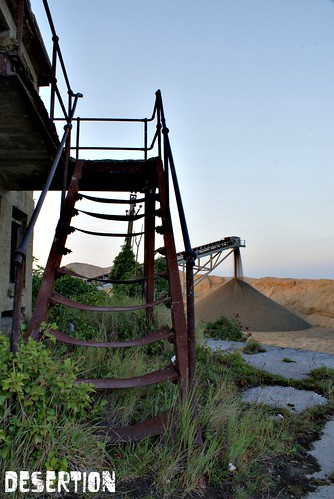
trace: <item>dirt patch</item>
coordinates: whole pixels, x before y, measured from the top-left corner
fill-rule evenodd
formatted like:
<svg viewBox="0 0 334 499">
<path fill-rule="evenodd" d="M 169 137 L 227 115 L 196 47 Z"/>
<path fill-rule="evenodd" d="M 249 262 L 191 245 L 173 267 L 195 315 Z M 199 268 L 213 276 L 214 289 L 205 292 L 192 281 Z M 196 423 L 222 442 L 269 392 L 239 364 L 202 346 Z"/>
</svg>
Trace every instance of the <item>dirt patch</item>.
<svg viewBox="0 0 334 499">
<path fill-rule="evenodd" d="M 334 354 L 334 328 L 319 327 L 319 326 L 302 331 L 276 332 L 254 332 L 250 333 L 251 338 L 256 340 L 263 344 L 278 346 L 286 348 L 294 348 L 321 352 L 325 352 Z"/>
<path fill-rule="evenodd" d="M 196 317 L 197 321 L 214 321 L 222 315 L 233 318 L 237 318 L 245 330 L 254 331 L 292 331 L 303 330 L 312 327 L 308 323 L 258 291 L 245 281 L 238 279 L 232 279 L 220 287 L 198 302 L 196 306 Z"/>
</svg>

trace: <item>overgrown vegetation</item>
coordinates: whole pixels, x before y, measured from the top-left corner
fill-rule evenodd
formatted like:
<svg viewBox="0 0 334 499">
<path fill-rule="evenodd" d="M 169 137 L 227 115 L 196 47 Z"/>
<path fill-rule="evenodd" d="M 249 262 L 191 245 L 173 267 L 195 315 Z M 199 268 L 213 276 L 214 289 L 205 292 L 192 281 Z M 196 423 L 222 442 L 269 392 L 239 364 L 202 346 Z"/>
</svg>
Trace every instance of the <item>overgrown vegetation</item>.
<svg viewBox="0 0 334 499">
<path fill-rule="evenodd" d="M 203 332 L 205 336 L 212 338 L 233 341 L 246 341 L 247 335 L 243 332 L 240 324 L 237 318 L 233 319 L 225 316 L 222 316 L 213 322 L 206 322 L 204 325 L 204 330 Z"/>
<path fill-rule="evenodd" d="M 90 385 L 76 385 L 77 368 L 69 358 L 62 362 L 53 358 L 44 343 L 38 343 L 30 339 L 20 345 L 17 357 L 9 352 L 9 342 L 6 336 L 0 335 L 0 416 L 1 420 L 0 443 L 1 471 L 33 469 L 63 471 L 80 467 L 87 469 L 93 466 L 99 468 L 104 464 L 107 458 L 104 446 L 94 433 L 94 427 L 102 410 L 101 404 L 94 404 L 93 394 L 94 390 Z"/>
<path fill-rule="evenodd" d="M 334 371 L 324 368 L 314 370 L 308 379 L 293 381 L 261 371 L 245 363 L 240 353 L 214 352 L 200 345 L 197 349 L 197 410 L 199 420 L 193 418 L 193 400 L 190 396 L 181 404 L 176 384 L 166 383 L 133 390 L 116 390 L 104 395 L 106 406 L 102 424 L 108 428 L 136 423 L 174 407 L 169 419 L 166 434 L 136 443 L 107 445 L 109 466 L 116 471 L 117 490 L 130 498 L 177 498 L 224 495 L 229 498 L 274 497 L 278 494 L 276 464 L 288 459 L 299 459 L 305 434 L 314 436 L 334 408 Z M 173 353 L 172 346 L 165 342 L 135 349 L 112 350 L 74 347 L 49 344 L 54 364 L 70 374 L 71 381 L 76 375 L 88 377 L 126 377 L 144 374 L 168 363 Z M 92 426 L 85 426 L 84 421 L 95 416 L 91 411 L 92 392 L 86 387 L 87 404 L 74 415 L 68 407 L 54 415 L 52 435 L 57 441 L 50 444 L 44 454 L 44 461 L 60 469 L 76 466 L 83 469 L 95 459 L 97 463 L 105 459 L 103 446 L 98 446 L 98 456 L 92 452 L 90 445 L 97 442 Z M 125 339 L 141 336 L 154 327 L 147 323 L 145 313 L 89 314 L 56 306 L 51 311 L 50 320 L 57 322 L 58 327 L 82 339 L 108 340 Z M 329 404 L 296 416 L 283 411 L 284 419 L 278 422 L 275 418 L 275 408 L 241 403 L 240 391 L 247 386 L 271 384 L 316 390 L 329 398 Z M 119 306 L 138 303 L 141 298 L 123 293 L 121 288 L 111 297 L 95 286 L 72 278 L 62 278 L 56 283 L 61 293 L 84 303 L 109 304 Z M 223 318 L 205 325 L 205 335 L 244 342 L 246 337 L 236 321 Z M 166 308 L 159 305 L 154 314 L 155 329 L 166 322 Z M 61 439 L 56 428 L 63 426 L 75 428 L 73 439 Z M 16 443 L 23 449 L 29 449 L 28 454 L 35 455 L 36 444 L 27 438 Z M 69 400 L 73 393 L 57 386 L 59 397 L 65 394 Z M 197 445 L 198 421 L 203 434 L 203 444 Z M 31 387 L 39 384 L 37 373 L 35 378 L 30 377 L 26 384 Z M 27 342 L 27 355 L 33 362 L 32 343 Z M 260 346 L 249 343 L 251 351 L 257 351 Z M 44 377 L 52 388 L 55 380 Z M 79 437 L 86 432 L 87 445 Z M 50 408 L 41 394 L 46 412 Z M 165 265 L 164 258 L 159 264 L 163 273 Z M 162 278 L 160 293 L 167 282 Z M 124 279 L 124 273 L 119 273 L 117 279 Z M 45 349 L 45 345 L 39 345 L 35 348 Z M 80 451 L 75 447 L 81 442 Z M 63 407 L 57 400 L 56 406 Z M 56 401 L 53 396 L 47 400 Z"/>
<path fill-rule="evenodd" d="M 110 279 L 117 280 L 129 280 L 143 277 L 143 266 L 137 263 L 132 249 L 125 245 L 124 244 L 119 254 L 115 257 L 110 275 Z M 136 283 L 128 285 L 129 284 L 119 284 L 117 283 L 113 285 L 113 292 L 114 296 L 123 296 L 140 297 L 143 290 L 142 284 Z"/>
</svg>

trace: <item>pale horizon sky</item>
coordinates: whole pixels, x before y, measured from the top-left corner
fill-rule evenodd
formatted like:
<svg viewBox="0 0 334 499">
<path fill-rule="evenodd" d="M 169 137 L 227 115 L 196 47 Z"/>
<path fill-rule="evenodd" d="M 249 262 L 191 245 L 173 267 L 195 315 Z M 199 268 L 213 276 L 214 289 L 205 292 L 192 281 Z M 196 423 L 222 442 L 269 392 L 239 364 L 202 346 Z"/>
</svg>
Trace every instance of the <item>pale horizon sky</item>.
<svg viewBox="0 0 334 499">
<path fill-rule="evenodd" d="M 81 117 L 149 117 L 152 111 L 155 91 L 161 89 L 174 157 L 192 244 L 196 247 L 234 234 L 246 240 L 246 248 L 242 249 L 244 275 L 252 277 L 334 278 L 333 260 L 334 248 L 333 160 L 334 156 L 334 70 L 333 59 L 334 37 L 334 2 L 330 0 L 171 0 L 167 3 L 157 0 L 97 0 L 93 3 L 87 0 L 48 0 L 73 90 L 84 93 L 76 114 Z M 104 267 L 110 266 L 123 241 L 109 242 L 104 253 L 94 250 L 83 235 L 68 243 L 74 252 L 64 259 L 64 263 L 79 261 Z M 50 198 L 36 229 L 33 255 L 44 265 L 57 221 L 56 200 Z M 45 24 L 41 0 L 30 0 L 47 46 L 48 31 Z M 228 259 L 215 273 L 230 276 L 233 269 L 232 259 Z M 184 249 L 177 233 L 177 251 Z M 97 131 L 90 142 L 99 140 Z"/>
</svg>

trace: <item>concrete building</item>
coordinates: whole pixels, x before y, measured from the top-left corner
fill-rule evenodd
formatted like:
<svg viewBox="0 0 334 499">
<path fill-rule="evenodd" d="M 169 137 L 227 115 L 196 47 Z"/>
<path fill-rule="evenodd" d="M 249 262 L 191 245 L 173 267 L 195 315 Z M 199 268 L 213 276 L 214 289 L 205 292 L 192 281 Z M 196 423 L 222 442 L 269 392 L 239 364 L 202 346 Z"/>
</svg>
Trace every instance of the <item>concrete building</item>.
<svg viewBox="0 0 334 499">
<path fill-rule="evenodd" d="M 42 189 L 59 144 L 59 140 L 54 126 L 38 93 L 40 87 L 49 85 L 54 81 L 51 65 L 40 33 L 28 0 L 0 0 L 0 254 L 0 330 L 5 331 L 10 330 L 13 307 L 14 279 L 13 256 L 32 214 L 34 205 L 32 191 Z M 25 266 L 25 277 L 22 306 L 22 317 L 29 318 L 31 310 L 32 272 L 32 242 L 27 251 Z"/>
<path fill-rule="evenodd" d="M 31 216 L 34 205 L 32 196 L 32 192 L 6 191 L 0 188 L 0 252 L 1 256 L 0 263 L 0 305 L 1 317 L 0 330 L 6 332 L 10 330 L 12 317 L 14 294 L 14 285 L 15 271 L 13 263 L 14 251 L 19 244 L 23 233 L 27 226 L 27 221 Z M 22 306 L 22 317 L 29 318 L 31 311 L 32 273 L 32 244 L 30 244 L 26 257 L 25 268 L 25 277 Z"/>
</svg>

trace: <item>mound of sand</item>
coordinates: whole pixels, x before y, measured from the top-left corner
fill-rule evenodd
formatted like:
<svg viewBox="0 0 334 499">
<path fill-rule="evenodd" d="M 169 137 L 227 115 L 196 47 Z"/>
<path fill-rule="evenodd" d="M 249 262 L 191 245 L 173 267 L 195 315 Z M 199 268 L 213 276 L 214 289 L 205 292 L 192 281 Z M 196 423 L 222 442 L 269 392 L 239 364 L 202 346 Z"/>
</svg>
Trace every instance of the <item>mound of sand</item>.
<svg viewBox="0 0 334 499">
<path fill-rule="evenodd" d="M 321 279 L 311 280 L 312 279 L 273 278 L 267 277 L 259 279 L 245 279 L 249 283 L 259 291 L 293 312 L 313 325 L 318 325 L 328 327 L 334 327 L 334 280 Z"/>
<path fill-rule="evenodd" d="M 203 276 L 199 274 L 194 278 L 195 290 L 195 298 L 196 302 L 197 302 L 207 296 L 214 291 L 220 287 L 231 278 L 212 275 L 207 275 L 203 280 Z M 181 282 L 183 282 L 182 272 L 181 274 Z"/>
<path fill-rule="evenodd" d="M 111 266 L 109 267 L 101 267 L 90 264 L 76 262 L 72 262 L 74 263 L 66 264 L 65 267 L 79 274 L 88 278 L 92 278 L 106 274 L 109 274 L 112 268 Z"/>
<path fill-rule="evenodd" d="M 311 326 L 305 321 L 258 291 L 249 284 L 239 279 L 232 279 L 211 293 L 206 297 L 198 301 L 195 309 L 197 321 L 214 321 L 222 315 L 233 318 L 237 318 L 245 329 L 252 331 L 295 331 L 307 329 Z"/>
<path fill-rule="evenodd" d="M 334 327 L 334 280 L 324 279 L 301 279 L 285 278 L 265 277 L 263 278 L 243 278 L 243 280 L 265 295 L 308 322 L 313 326 Z M 195 286 L 195 297 L 196 303 L 213 292 L 224 284 L 229 279 L 225 277 L 215 276 L 207 276 Z"/>
</svg>

